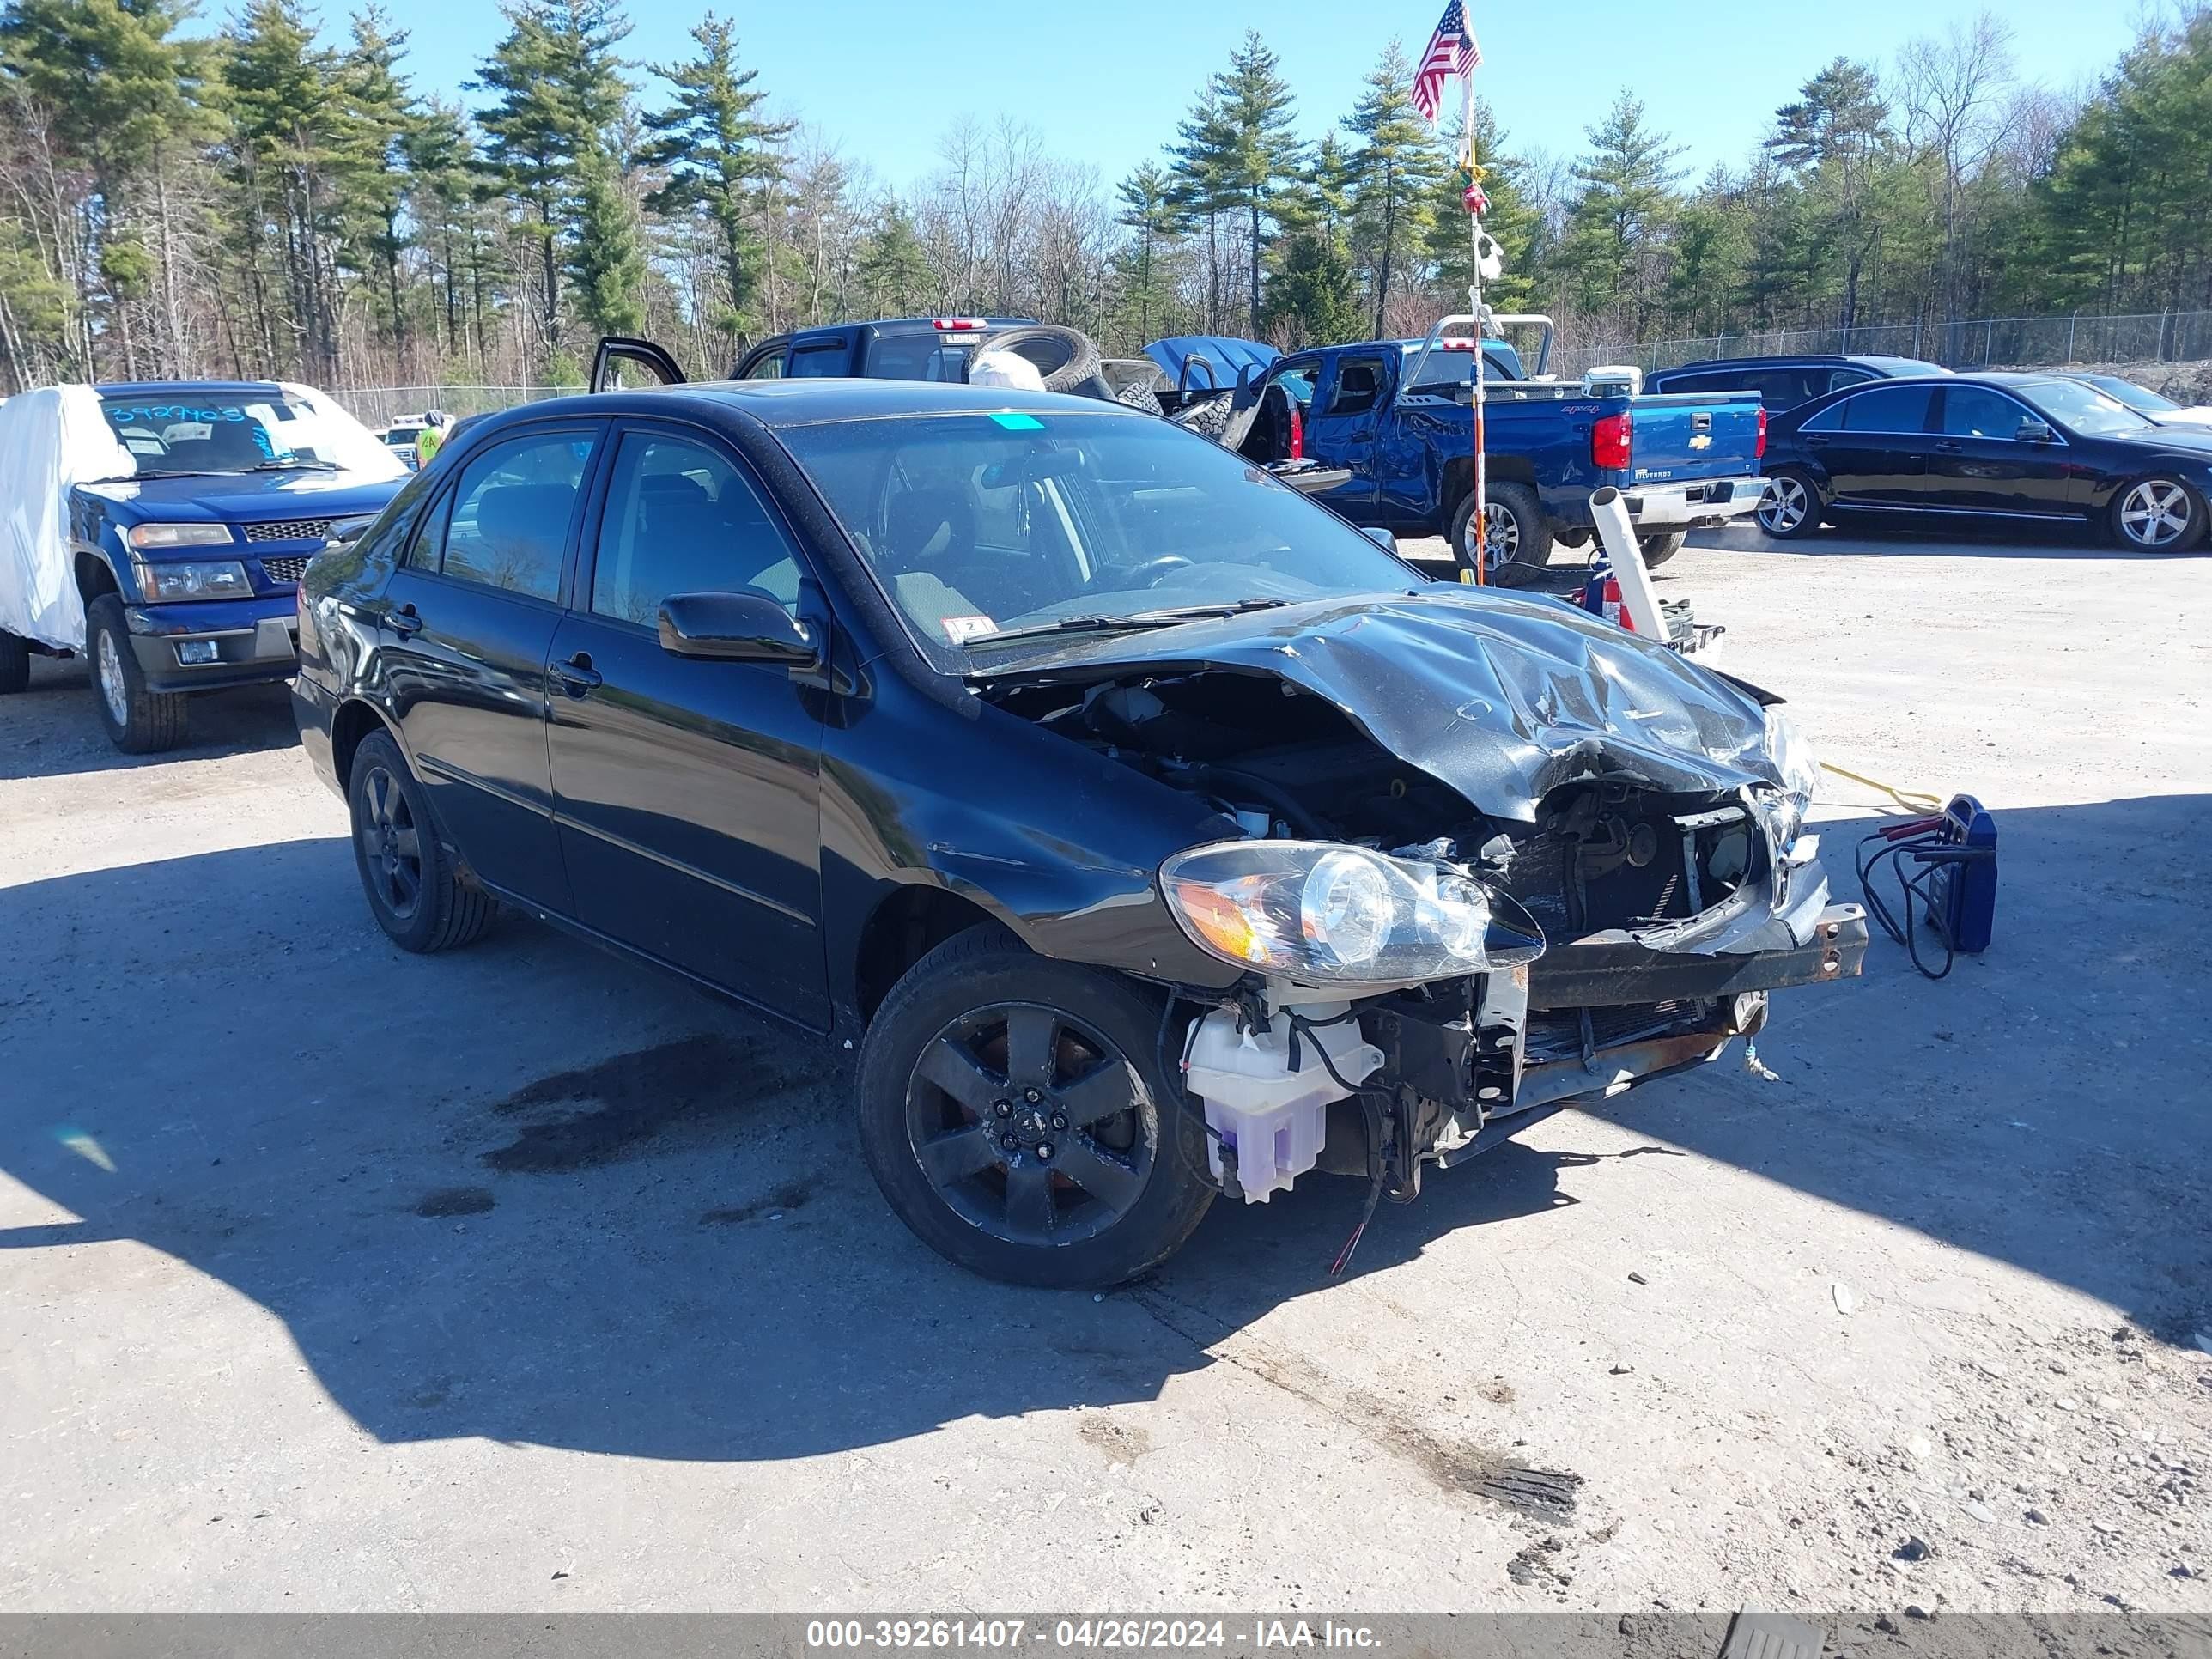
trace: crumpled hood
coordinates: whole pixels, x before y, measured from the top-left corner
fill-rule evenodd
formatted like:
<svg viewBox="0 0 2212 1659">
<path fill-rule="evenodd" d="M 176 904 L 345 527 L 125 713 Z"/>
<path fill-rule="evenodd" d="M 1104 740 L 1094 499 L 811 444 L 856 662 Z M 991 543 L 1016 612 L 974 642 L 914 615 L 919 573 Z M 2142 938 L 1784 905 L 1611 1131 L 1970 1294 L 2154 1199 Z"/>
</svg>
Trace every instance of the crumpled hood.
<svg viewBox="0 0 2212 1659">
<path fill-rule="evenodd" d="M 1420 594 L 1330 599 L 1139 633 L 1096 636 L 1012 661 L 972 677 L 986 684 L 1085 684 L 1141 672 L 1209 670 L 1272 675 L 1332 702 L 1387 750 L 1452 787 L 1486 816 L 1531 823 L 1543 796 L 1565 783 L 1598 777 L 1632 781 L 1668 792 L 1718 792 L 1782 781 L 1765 748 L 1765 714 L 1759 700 L 1736 684 L 1563 602 L 1438 584 Z"/>
</svg>

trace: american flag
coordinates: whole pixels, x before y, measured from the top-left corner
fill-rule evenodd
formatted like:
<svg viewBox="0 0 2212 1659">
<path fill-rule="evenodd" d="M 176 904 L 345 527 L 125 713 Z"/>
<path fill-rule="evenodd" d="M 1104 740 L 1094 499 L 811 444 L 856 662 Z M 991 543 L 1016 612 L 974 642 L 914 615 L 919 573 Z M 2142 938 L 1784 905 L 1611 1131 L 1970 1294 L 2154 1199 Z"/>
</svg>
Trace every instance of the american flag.
<svg viewBox="0 0 2212 1659">
<path fill-rule="evenodd" d="M 1437 118 L 1444 81 L 1453 74 L 1464 76 L 1482 61 L 1479 45 L 1468 26 L 1462 0 L 1450 0 L 1419 62 L 1411 88 L 1412 101 L 1425 120 L 1433 125 Z"/>
</svg>

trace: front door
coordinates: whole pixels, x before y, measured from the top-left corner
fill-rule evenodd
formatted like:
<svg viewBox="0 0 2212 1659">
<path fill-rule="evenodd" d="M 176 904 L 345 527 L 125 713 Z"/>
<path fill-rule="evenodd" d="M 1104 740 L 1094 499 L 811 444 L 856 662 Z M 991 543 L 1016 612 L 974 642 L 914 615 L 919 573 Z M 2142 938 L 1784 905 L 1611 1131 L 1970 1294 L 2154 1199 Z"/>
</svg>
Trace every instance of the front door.
<svg viewBox="0 0 2212 1659">
<path fill-rule="evenodd" d="M 1380 354 L 1343 354 L 1325 364 L 1304 423 L 1304 454 L 1326 467 L 1351 469 L 1353 477 L 1344 484 L 1314 497 L 1361 521 L 1373 511 L 1377 488 L 1376 434 L 1388 386 L 1385 364 Z"/>
<path fill-rule="evenodd" d="M 1828 474 L 1838 508 L 1904 508 L 1923 505 L 1931 434 L 1927 430 L 1931 394 L 1927 385 L 1904 384 L 1873 386 L 1839 401 L 1803 422 L 1800 436 Z"/>
<path fill-rule="evenodd" d="M 563 571 L 603 422 L 532 428 L 489 445 L 468 459 L 453 484 L 424 516 L 387 585 L 380 648 L 392 706 L 440 825 L 482 880 L 528 901 L 565 909 L 568 890 L 553 825 L 546 736 L 546 657 L 560 618 Z"/>
<path fill-rule="evenodd" d="M 2036 422 L 2048 429 L 2042 416 L 2008 394 L 1990 387 L 1968 385 L 1942 387 L 1927 487 L 1929 504 L 1955 510 L 2005 515 L 2063 516 L 2077 510 L 2069 445 L 2059 436 L 2027 439 L 2019 436 L 2023 422 Z"/>
<path fill-rule="evenodd" d="M 560 842 L 579 920 L 599 933 L 818 1030 L 829 1026 L 826 965 L 821 934 L 818 776 L 823 692 L 775 665 L 678 658 L 661 649 L 655 623 L 660 602 L 672 593 L 749 590 L 768 594 L 797 616 L 811 595 L 811 581 L 789 533 L 747 469 L 717 438 L 680 424 L 633 422 L 619 432 L 589 556 L 581 560 L 573 604 L 551 642 L 550 769 Z"/>
</svg>

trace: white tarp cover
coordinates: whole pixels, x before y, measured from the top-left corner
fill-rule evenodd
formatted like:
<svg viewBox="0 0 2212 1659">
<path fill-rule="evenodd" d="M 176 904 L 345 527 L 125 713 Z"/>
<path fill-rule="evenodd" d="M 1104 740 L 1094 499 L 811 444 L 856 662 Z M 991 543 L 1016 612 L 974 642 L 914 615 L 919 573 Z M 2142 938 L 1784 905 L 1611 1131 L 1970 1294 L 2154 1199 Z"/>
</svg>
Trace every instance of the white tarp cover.
<svg viewBox="0 0 2212 1659">
<path fill-rule="evenodd" d="M 1033 391 L 1044 391 L 1044 382 L 1036 366 L 1017 353 L 1010 350 L 987 350 L 979 353 L 969 364 L 968 384 Z"/>
<path fill-rule="evenodd" d="M 136 464 L 104 418 L 98 395 L 89 386 L 74 385 L 30 391 L 0 403 L 0 629 L 57 648 L 82 649 L 86 621 L 73 574 L 68 496 L 76 483 L 131 475 Z"/>
<path fill-rule="evenodd" d="M 76 484 L 131 478 L 138 464 L 107 422 L 99 394 L 90 386 L 70 385 L 33 391 L 0 402 L 0 629 L 58 648 L 82 649 L 86 623 L 73 573 L 69 510 L 69 494 Z M 310 411 L 307 418 L 283 421 L 278 429 L 289 449 L 311 452 L 363 483 L 404 477 L 404 463 L 348 412 L 313 388 L 286 383 L 280 387 L 285 399 Z"/>
</svg>

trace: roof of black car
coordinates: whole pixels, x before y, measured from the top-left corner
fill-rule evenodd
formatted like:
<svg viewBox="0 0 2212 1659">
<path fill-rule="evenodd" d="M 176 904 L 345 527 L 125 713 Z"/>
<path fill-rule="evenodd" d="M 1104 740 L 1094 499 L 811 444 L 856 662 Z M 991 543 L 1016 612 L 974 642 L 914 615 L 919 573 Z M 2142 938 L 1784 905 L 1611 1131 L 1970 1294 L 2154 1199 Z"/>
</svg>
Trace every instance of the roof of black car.
<svg viewBox="0 0 2212 1659">
<path fill-rule="evenodd" d="M 1812 366 L 1856 366 L 1875 368 L 1909 364 L 1915 369 L 1940 367 L 1919 359 L 1883 355 L 1854 354 L 1777 354 L 1759 356 L 1696 361 L 1654 372 L 1668 374 L 1689 371 L 1699 372 L 1796 365 Z"/>
<path fill-rule="evenodd" d="M 586 394 L 518 406 L 510 415 L 580 414 L 604 409 L 611 397 L 634 395 L 681 403 L 702 402 L 740 411 L 774 428 L 826 422 L 915 415 L 999 412 L 1066 415 L 1133 414 L 1127 407 L 1087 397 L 953 383 L 851 378 L 790 378 L 757 380 L 700 382 L 603 394 Z"/>
</svg>

